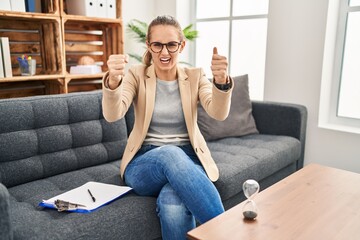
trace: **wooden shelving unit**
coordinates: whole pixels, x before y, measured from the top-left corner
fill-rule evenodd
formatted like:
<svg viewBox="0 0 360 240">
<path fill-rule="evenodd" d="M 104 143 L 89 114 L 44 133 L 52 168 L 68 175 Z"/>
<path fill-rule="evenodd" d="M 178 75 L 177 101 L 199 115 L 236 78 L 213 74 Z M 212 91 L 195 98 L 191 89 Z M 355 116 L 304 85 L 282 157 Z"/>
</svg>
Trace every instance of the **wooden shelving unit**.
<svg viewBox="0 0 360 240">
<path fill-rule="evenodd" d="M 107 71 L 106 62 L 110 54 L 123 53 L 123 25 L 121 13 L 121 0 L 117 0 L 116 19 L 91 17 L 67 14 L 66 4 L 66 0 L 42 0 L 42 13 L 17 12 L 7 11 L 0 11 L 0 37 L 8 37 L 10 42 L 10 47 L 13 75 L 13 77 L 0 79 L 0 98 L 19 97 L 35 95 L 54 94 L 93 90 L 101 88 L 101 79 L 104 74 L 82 75 L 75 75 L 69 74 L 71 66 L 77 65 L 79 58 L 83 56 L 89 56 L 93 58 L 97 64 L 101 65 L 103 72 Z M 25 54 L 30 56 L 37 61 L 36 75 L 32 76 L 20 76 L 19 67 L 16 58 Z"/>
</svg>

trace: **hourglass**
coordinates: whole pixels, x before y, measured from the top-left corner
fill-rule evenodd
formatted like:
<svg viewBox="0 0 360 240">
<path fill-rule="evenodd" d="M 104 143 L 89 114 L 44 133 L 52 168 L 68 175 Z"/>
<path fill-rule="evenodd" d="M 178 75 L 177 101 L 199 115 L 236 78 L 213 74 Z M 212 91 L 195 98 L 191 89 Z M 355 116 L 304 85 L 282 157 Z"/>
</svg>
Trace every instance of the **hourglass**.
<svg viewBox="0 0 360 240">
<path fill-rule="evenodd" d="M 257 181 L 251 179 L 246 181 L 245 181 L 243 185 L 243 191 L 247 199 L 243 207 L 243 214 L 245 218 L 245 219 L 249 219 L 252 220 L 256 218 L 258 214 L 256 204 L 253 199 L 255 195 L 259 192 L 259 185 Z"/>
</svg>

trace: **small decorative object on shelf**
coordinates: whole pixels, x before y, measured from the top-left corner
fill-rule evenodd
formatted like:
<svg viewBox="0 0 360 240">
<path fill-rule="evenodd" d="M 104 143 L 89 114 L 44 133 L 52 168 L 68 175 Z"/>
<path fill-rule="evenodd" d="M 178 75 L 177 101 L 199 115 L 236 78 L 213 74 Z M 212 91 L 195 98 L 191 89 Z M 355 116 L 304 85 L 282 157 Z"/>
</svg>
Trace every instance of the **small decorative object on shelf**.
<svg viewBox="0 0 360 240">
<path fill-rule="evenodd" d="M 30 76 L 35 75 L 36 71 L 36 59 L 32 59 L 31 56 L 22 55 L 22 56 L 17 58 L 18 64 L 19 62 L 20 72 L 22 76 Z"/>
<path fill-rule="evenodd" d="M 71 66 L 70 69 L 70 74 L 97 74 L 102 72 L 102 71 L 101 67 L 95 64 L 95 60 L 89 56 L 82 56 L 78 61 L 78 65 L 76 66 Z"/>
<path fill-rule="evenodd" d="M 83 57 L 79 58 L 78 63 L 78 65 L 93 65 L 95 64 L 95 60 L 92 57 L 88 56 L 81 56 Z"/>
<path fill-rule="evenodd" d="M 245 218 L 246 219 L 250 220 L 254 220 L 257 217 L 258 213 L 256 204 L 253 199 L 256 194 L 258 193 L 260 188 L 258 182 L 254 180 L 250 179 L 250 180 L 245 181 L 243 185 L 243 191 L 248 200 L 246 202 L 243 207 L 243 214 Z"/>
</svg>

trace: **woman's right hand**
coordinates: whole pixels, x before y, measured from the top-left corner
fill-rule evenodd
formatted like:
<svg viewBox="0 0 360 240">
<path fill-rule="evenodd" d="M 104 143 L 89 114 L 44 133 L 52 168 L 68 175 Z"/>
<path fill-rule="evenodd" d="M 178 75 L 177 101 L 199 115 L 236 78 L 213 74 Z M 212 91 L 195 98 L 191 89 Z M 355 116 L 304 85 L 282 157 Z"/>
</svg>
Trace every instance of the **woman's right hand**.
<svg viewBox="0 0 360 240">
<path fill-rule="evenodd" d="M 107 63 L 109 74 L 109 87 L 110 89 L 114 89 L 118 87 L 125 73 L 125 66 L 127 62 L 128 64 L 129 58 L 129 57 L 126 53 L 125 55 L 121 54 L 116 54 L 118 55 L 110 55 L 109 59 L 108 59 Z"/>
</svg>

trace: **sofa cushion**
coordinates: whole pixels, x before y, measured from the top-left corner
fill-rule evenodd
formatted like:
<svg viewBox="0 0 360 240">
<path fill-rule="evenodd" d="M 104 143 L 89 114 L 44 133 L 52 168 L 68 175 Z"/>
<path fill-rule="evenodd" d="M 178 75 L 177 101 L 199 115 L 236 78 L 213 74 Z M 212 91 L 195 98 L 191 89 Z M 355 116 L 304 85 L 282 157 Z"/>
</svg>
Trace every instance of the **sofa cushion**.
<svg viewBox="0 0 360 240">
<path fill-rule="evenodd" d="M 215 184 L 219 191 L 223 201 L 228 199 L 242 191 L 242 183 L 248 179 L 254 179 L 260 182 L 262 180 L 283 168 L 295 162 L 300 158 L 301 152 L 301 146 L 300 141 L 292 137 L 284 136 L 267 135 L 259 134 L 253 134 L 237 138 L 225 138 L 220 140 L 208 142 L 209 148 L 220 172 L 219 180 Z"/>
<path fill-rule="evenodd" d="M 102 117 L 101 100 L 101 91 L 61 95 L 53 95 L 4 100 L 0 101 L 0 112 L 7 114 L 0 118 L 0 182 L 9 187 L 62 173 L 112 161 L 121 158 L 127 139 L 127 128 L 124 118 L 114 123 L 109 123 Z"/>
<path fill-rule="evenodd" d="M 90 213 L 78 213 L 62 212 L 60 213 L 53 209 L 44 208 L 37 206 L 42 199 L 47 199 L 77 187 L 89 181 L 94 181 L 119 185 L 124 185 L 119 174 L 119 160 L 113 162 L 61 174 L 44 179 L 31 182 L 13 187 L 8 189 L 10 196 L 10 206 L 12 226 L 17 226 L 14 230 L 14 239 L 97 239 L 155 239 L 161 237 L 159 220 L 156 213 L 156 198 L 152 197 L 141 197 L 131 192 L 116 200 Z"/>
<path fill-rule="evenodd" d="M 252 105 L 249 96 L 248 79 L 248 75 L 244 75 L 240 76 L 233 77 L 234 84 L 234 88 L 232 94 L 230 111 L 228 117 L 223 121 L 218 121 L 212 118 L 208 115 L 200 104 L 198 106 L 198 124 L 200 129 L 206 141 L 219 139 L 227 137 L 236 137 L 254 133 L 258 133 L 254 119 L 252 113 Z"/>
</svg>

